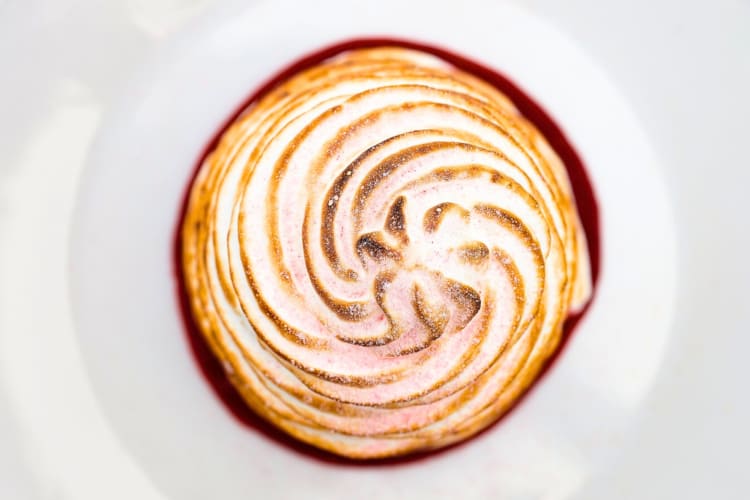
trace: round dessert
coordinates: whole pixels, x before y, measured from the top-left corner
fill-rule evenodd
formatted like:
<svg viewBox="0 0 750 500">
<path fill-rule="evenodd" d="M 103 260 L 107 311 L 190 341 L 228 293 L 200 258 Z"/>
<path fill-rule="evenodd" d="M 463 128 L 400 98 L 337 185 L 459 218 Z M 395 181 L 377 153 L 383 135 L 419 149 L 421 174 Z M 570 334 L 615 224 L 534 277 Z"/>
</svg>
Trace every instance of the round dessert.
<svg viewBox="0 0 750 500">
<path fill-rule="evenodd" d="M 564 165 L 538 131 L 519 114 L 510 100 L 490 85 L 429 54 L 403 48 L 383 47 L 348 51 L 296 74 L 253 103 L 225 132 L 200 169 L 192 187 L 182 229 L 182 266 L 194 321 L 245 402 L 262 417 L 302 441 L 349 458 L 377 458 L 442 447 L 474 435 L 500 417 L 532 383 L 559 343 L 564 320 L 586 304 L 591 292 L 588 251 Z"/>
</svg>

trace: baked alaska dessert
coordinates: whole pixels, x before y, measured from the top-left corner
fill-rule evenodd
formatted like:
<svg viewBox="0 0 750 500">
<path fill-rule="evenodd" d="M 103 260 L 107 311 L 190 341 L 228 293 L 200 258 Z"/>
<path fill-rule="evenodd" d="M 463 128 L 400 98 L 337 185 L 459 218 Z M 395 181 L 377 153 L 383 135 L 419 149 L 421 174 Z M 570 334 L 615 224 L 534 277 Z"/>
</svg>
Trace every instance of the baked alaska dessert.
<svg viewBox="0 0 750 500">
<path fill-rule="evenodd" d="M 299 440 L 342 456 L 361 459 L 385 457 L 438 448 L 465 439 L 497 420 L 534 380 L 559 343 L 564 319 L 584 306 L 591 293 L 589 263 L 585 239 L 564 165 L 538 131 L 518 113 L 511 101 L 492 86 L 425 52 L 393 47 L 350 50 L 300 71 L 251 104 L 226 131 L 200 168 L 190 193 L 182 230 L 182 267 L 193 318 L 236 390 L 256 413 Z"/>
</svg>

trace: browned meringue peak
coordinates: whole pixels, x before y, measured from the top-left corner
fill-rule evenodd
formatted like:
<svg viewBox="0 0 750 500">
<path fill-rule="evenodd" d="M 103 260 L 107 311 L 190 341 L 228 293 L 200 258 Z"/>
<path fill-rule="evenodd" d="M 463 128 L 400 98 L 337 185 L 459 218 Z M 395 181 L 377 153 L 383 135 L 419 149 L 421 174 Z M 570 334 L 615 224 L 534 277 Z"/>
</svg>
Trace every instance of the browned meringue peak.
<svg viewBox="0 0 750 500">
<path fill-rule="evenodd" d="M 299 439 L 335 453 L 356 458 L 373 458 L 444 446 L 471 436 L 499 417 L 530 384 L 557 345 L 564 318 L 587 302 L 590 292 L 588 255 L 564 166 L 540 135 L 496 89 L 428 54 L 397 48 L 352 50 L 298 74 L 253 104 L 227 131 L 196 177 L 183 230 L 183 265 L 195 320 L 238 391 L 257 413 Z"/>
</svg>

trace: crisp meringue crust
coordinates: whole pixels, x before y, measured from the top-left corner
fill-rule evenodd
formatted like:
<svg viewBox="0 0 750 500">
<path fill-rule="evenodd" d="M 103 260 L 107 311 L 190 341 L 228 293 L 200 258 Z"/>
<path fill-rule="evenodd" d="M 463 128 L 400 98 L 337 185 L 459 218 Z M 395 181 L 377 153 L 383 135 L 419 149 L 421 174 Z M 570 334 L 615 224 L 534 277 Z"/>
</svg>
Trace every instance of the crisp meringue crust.
<svg viewBox="0 0 750 500">
<path fill-rule="evenodd" d="M 497 89 L 431 55 L 393 46 L 348 51 L 294 75 L 254 103 L 229 127 L 197 173 L 182 226 L 182 270 L 194 320 L 238 392 L 255 412 L 296 438 L 333 453 L 354 458 L 378 458 L 445 446 L 476 434 L 503 414 L 533 381 L 558 344 L 564 319 L 584 306 L 591 296 L 590 267 L 586 244 L 564 165 L 540 134 Z"/>
</svg>

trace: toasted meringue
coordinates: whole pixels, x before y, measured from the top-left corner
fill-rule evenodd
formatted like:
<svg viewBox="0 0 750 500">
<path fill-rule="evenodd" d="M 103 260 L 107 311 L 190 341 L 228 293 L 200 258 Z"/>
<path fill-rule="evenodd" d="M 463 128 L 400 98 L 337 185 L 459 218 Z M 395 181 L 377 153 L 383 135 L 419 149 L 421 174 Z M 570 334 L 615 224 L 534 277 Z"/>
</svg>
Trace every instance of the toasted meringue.
<svg viewBox="0 0 750 500">
<path fill-rule="evenodd" d="M 195 321 L 238 392 L 256 413 L 298 439 L 333 453 L 354 458 L 377 458 L 442 447 L 471 436 L 498 419 L 530 385 L 559 343 L 564 319 L 584 306 L 591 292 L 587 247 L 564 165 L 534 126 L 522 117 L 509 99 L 490 85 L 429 54 L 400 48 L 385 47 L 348 51 L 294 75 L 254 103 L 228 128 L 201 168 L 192 187 L 182 233 L 185 283 Z"/>
</svg>

